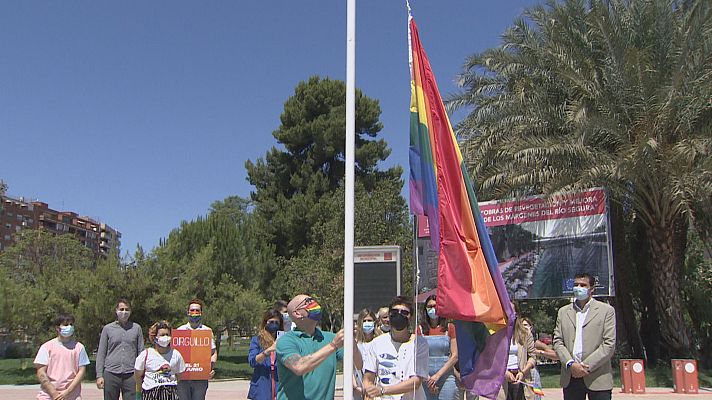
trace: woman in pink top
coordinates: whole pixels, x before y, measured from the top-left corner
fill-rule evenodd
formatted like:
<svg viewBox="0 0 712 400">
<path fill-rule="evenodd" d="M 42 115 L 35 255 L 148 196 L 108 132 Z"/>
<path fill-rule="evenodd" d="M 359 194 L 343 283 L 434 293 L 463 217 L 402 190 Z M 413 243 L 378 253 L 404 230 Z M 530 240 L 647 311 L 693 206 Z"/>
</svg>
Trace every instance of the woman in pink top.
<svg viewBox="0 0 712 400">
<path fill-rule="evenodd" d="M 41 390 L 37 396 L 37 400 L 74 400 L 81 399 L 81 382 L 85 374 L 86 366 L 90 363 L 84 346 L 74 338 L 74 328 L 75 318 L 70 314 L 60 313 L 54 321 L 57 337 L 43 344 L 35 357 L 34 364 L 37 370 L 36 374 L 41 386 Z"/>
</svg>

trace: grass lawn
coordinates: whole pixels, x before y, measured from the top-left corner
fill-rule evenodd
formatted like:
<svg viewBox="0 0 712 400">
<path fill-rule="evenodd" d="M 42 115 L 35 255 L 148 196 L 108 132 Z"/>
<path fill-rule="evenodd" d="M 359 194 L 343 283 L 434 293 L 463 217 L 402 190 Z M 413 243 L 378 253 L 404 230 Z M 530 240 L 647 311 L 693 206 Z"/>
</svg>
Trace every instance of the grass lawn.
<svg viewBox="0 0 712 400">
<path fill-rule="evenodd" d="M 35 369 L 32 362 L 34 360 L 27 358 L 23 359 L 0 359 L 0 384 L 6 385 L 11 384 L 34 384 L 38 383 L 35 374 Z"/>
<path fill-rule="evenodd" d="M 646 367 L 645 373 L 646 377 L 646 387 L 673 387 L 671 364 L 665 364 L 650 368 Z M 538 366 L 542 381 L 543 388 L 555 388 L 560 387 L 559 382 L 559 377 L 560 369 L 557 363 L 553 365 L 542 365 Z M 702 387 L 712 387 L 712 371 L 708 370 L 700 370 L 698 374 L 699 385 Z M 614 365 L 613 373 L 614 383 L 614 387 L 621 387 L 620 374 L 620 370 Z"/>
<path fill-rule="evenodd" d="M 249 339 L 239 339 L 233 347 L 229 348 L 225 342 L 221 347 L 221 352 L 216 367 L 215 379 L 242 378 L 250 378 L 253 371 L 249 365 L 247 359 L 247 355 L 250 343 Z M 23 359 L 0 359 L 0 385 L 17 384 L 38 384 L 32 358 L 25 358 Z M 96 377 L 94 356 L 91 356 L 91 363 L 87 368 L 87 373 L 85 377 L 85 381 L 95 381 Z"/>
<path fill-rule="evenodd" d="M 247 339 L 238 339 L 236 344 L 229 348 L 226 342 L 221 345 L 221 349 L 215 369 L 216 370 L 215 379 L 242 378 L 251 378 L 253 371 L 248 362 L 247 357 L 250 341 L 248 337 Z"/>
</svg>

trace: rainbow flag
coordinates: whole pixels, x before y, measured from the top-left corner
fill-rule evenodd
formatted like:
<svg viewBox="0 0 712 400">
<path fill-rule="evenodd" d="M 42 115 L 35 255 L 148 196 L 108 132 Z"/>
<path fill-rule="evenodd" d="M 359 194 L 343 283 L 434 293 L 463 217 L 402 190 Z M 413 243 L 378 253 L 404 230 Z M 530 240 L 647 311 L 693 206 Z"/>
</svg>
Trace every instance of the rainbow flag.
<svg viewBox="0 0 712 400">
<path fill-rule="evenodd" d="M 542 387 L 538 384 L 534 382 L 521 382 L 524 384 L 530 387 L 531 387 L 533 393 L 537 396 L 545 396 L 545 394 Z"/>
<path fill-rule="evenodd" d="M 460 367 L 464 384 L 472 393 L 485 397 L 494 398 L 501 387 L 505 371 L 509 344 L 513 329 L 514 315 L 493 248 L 480 212 L 475 194 L 427 57 L 421 45 L 414 19 L 409 14 L 409 36 L 411 76 L 410 175 L 410 195 L 411 213 L 428 216 L 432 246 L 438 253 L 437 314 L 455 320 Z"/>
</svg>

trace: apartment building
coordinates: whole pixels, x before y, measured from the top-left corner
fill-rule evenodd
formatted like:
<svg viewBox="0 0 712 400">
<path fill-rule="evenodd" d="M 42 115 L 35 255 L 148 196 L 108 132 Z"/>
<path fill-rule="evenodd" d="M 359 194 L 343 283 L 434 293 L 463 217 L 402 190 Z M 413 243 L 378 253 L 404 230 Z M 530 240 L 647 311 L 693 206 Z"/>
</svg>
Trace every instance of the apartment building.
<svg viewBox="0 0 712 400">
<path fill-rule="evenodd" d="M 85 246 L 99 255 L 107 255 L 111 250 L 120 250 L 120 243 L 121 233 L 108 225 L 70 211 L 57 211 L 49 208 L 47 203 L 36 201 L 27 202 L 23 197 L 16 199 L 6 196 L 0 196 L 0 251 L 14 243 L 15 235 L 25 229 L 41 229 L 56 234 L 72 234 Z"/>
</svg>

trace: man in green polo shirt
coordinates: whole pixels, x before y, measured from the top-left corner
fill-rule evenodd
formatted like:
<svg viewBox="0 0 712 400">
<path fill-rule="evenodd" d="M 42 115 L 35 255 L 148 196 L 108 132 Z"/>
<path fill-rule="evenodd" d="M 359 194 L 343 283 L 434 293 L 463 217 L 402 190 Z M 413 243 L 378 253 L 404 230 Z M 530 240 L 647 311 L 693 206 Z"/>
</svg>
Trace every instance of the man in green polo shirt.
<svg viewBox="0 0 712 400">
<path fill-rule="evenodd" d="M 337 360 L 343 360 L 343 348 L 344 333 L 341 329 L 337 334 L 322 331 L 316 327 L 321 318 L 321 308 L 313 297 L 301 294 L 295 297 L 288 303 L 288 312 L 297 329 L 287 332 L 278 339 L 276 350 L 277 368 L 279 379 L 279 386 L 277 396 L 277 400 L 311 400 L 334 399 Z M 355 349 L 354 356 L 354 365 L 362 365 L 361 354 Z"/>
</svg>

